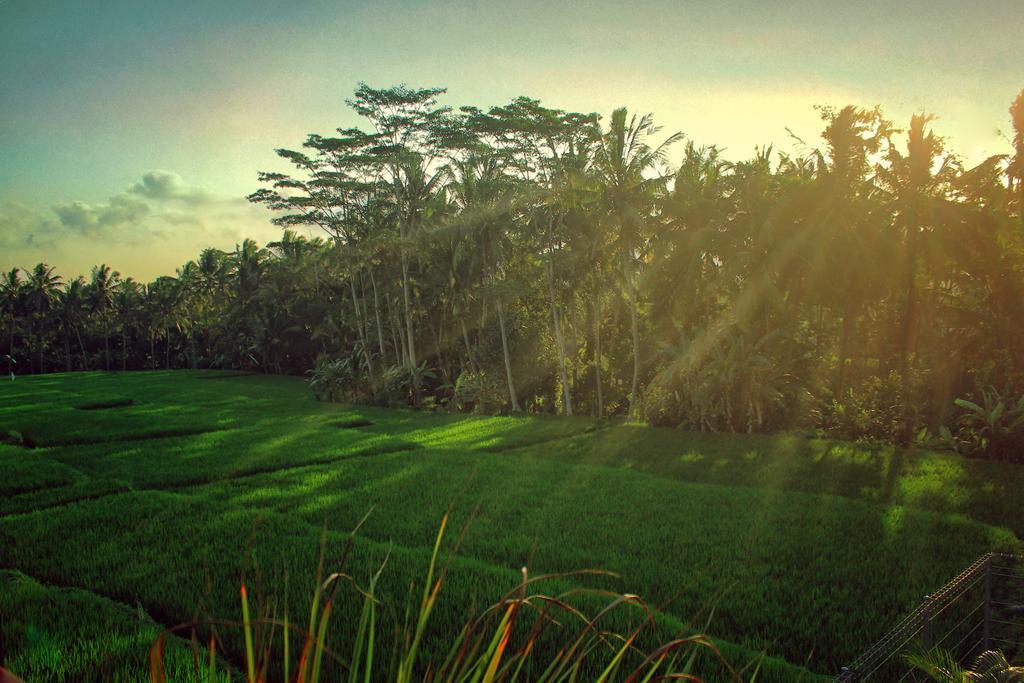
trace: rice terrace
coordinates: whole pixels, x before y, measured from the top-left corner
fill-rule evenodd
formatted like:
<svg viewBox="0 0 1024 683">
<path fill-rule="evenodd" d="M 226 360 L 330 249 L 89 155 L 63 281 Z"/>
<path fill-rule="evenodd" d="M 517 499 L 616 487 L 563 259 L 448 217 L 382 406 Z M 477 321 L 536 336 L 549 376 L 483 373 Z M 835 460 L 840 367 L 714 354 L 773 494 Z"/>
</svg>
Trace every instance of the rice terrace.
<svg viewBox="0 0 1024 683">
<path fill-rule="evenodd" d="M 445 648 L 444 627 L 460 626 L 471 602 L 493 601 L 517 585 L 521 565 L 540 575 L 598 566 L 622 577 L 560 577 L 541 588 L 556 594 L 578 584 L 636 593 L 658 607 L 657 628 L 666 634 L 705 625 L 723 655 L 738 668 L 758 660 L 761 680 L 826 680 L 922 597 L 987 550 L 1015 551 L 1024 528 L 1024 467 L 794 436 L 708 435 L 581 419 L 458 416 L 316 403 L 302 379 L 173 371 L 119 374 L 83 373 L 22 378 L 0 388 L 0 421 L 32 436 L 35 449 L 4 445 L 0 545 L 5 550 L 2 598 L 5 666 L 29 677 L 59 666 L 68 680 L 88 677 L 91 666 L 137 678 L 148 674 L 148 647 L 162 626 L 188 622 L 199 605 L 216 616 L 237 614 L 237 582 L 251 549 L 266 583 L 288 571 L 291 615 L 308 609 L 323 524 L 327 520 L 329 563 L 341 549 L 348 530 L 371 510 L 355 541 L 348 573 L 365 578 L 388 556 L 378 593 L 405 597 L 405 582 L 426 572 L 440 521 L 451 507 L 454 527 L 470 520 L 431 620 L 439 630 L 422 647 L 436 656 Z M 353 638 L 363 600 L 354 593 L 336 606 L 331 639 Z M 192 658 L 183 642 L 169 647 L 171 664 L 187 672 Z M 401 615 L 381 614 L 382 637 Z"/>
<path fill-rule="evenodd" d="M 0 2 L 0 683 L 70 682 L 421 683 L 1008 683 L 1024 681 L 1024 29 L 1024 3 L 1011 0 L 813 0 L 809 2 L 351 0 Z"/>
</svg>

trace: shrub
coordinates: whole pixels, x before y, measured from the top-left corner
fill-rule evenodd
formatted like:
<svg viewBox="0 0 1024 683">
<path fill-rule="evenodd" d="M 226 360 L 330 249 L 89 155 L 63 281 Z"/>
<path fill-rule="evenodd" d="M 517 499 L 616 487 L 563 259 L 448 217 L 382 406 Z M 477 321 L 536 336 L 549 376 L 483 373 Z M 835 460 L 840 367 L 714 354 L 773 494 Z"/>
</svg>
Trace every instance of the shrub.
<svg viewBox="0 0 1024 683">
<path fill-rule="evenodd" d="M 996 650 L 987 650 L 978 655 L 969 670 L 965 669 L 951 653 L 937 648 L 927 653 L 908 657 L 910 664 L 925 673 L 934 681 L 941 683 L 987 683 L 1017 683 L 1024 682 L 1024 667 L 1010 665 L 1003 652 Z"/>
<path fill-rule="evenodd" d="M 454 397 L 456 408 L 461 411 L 482 413 L 491 412 L 501 412 L 507 408 L 507 393 L 502 384 L 493 376 L 482 370 L 478 372 L 466 370 L 459 375 L 455 382 Z"/>
<path fill-rule="evenodd" d="M 329 402 L 337 402 L 342 398 L 346 390 L 351 390 L 353 378 L 351 365 L 348 359 L 333 359 L 322 355 L 317 358 L 313 369 L 308 372 L 312 375 L 309 384 L 317 400 L 325 400 Z"/>
<path fill-rule="evenodd" d="M 858 386 L 848 388 L 839 396 L 821 401 L 820 406 L 812 411 L 813 425 L 833 437 L 871 442 L 894 442 L 899 440 L 903 432 L 904 419 L 903 404 L 905 390 L 900 374 L 894 371 L 882 376 L 870 376 Z M 912 420 L 916 423 L 918 417 L 912 416 Z"/>
<path fill-rule="evenodd" d="M 993 387 L 981 390 L 975 400 L 957 398 L 954 403 L 964 411 L 959 418 L 955 442 L 957 450 L 967 455 L 1015 461 L 1024 461 L 1024 450 L 1020 445 L 1024 436 L 1024 394 L 1014 400 L 1008 391 L 1001 393 Z"/>
</svg>

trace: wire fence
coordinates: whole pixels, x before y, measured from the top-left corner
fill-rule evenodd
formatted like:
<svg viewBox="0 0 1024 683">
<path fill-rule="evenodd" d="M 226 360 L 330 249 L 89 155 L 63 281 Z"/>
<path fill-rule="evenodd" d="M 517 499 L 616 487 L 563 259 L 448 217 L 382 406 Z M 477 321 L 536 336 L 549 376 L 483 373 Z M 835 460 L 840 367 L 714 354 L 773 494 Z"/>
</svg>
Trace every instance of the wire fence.
<svg viewBox="0 0 1024 683">
<path fill-rule="evenodd" d="M 907 656 L 937 649 L 949 652 L 958 662 L 968 664 L 981 652 L 991 649 L 1001 650 L 1011 662 L 1024 655 L 1024 557 L 992 553 L 982 556 L 941 588 L 925 598 L 922 603 L 839 674 L 834 683 L 851 683 L 865 681 L 924 682 L 928 677 L 909 663 Z"/>
</svg>

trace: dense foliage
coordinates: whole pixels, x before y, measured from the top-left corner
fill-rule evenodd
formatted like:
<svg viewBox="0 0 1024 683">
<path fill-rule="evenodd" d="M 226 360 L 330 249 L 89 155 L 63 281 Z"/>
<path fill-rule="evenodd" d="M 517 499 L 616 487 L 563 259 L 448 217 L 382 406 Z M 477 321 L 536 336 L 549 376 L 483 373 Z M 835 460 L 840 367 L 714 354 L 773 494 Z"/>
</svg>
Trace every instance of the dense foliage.
<svg viewBox="0 0 1024 683">
<path fill-rule="evenodd" d="M 834 674 L 911 607 L 986 550 L 1018 550 L 1024 515 L 1019 499 L 1024 467 L 919 450 L 885 449 L 785 435 L 703 434 L 594 420 L 454 415 L 315 403 L 301 379 L 207 372 L 84 373 L 35 377 L 0 383 L 0 429 L 16 430 L 36 445 L 0 444 L 0 568 L 16 569 L 49 586 L 74 587 L 144 612 L 143 630 L 190 621 L 199 613 L 227 619 L 238 618 L 238 579 L 246 570 L 295 615 L 309 608 L 323 524 L 329 527 L 330 568 L 345 545 L 345 534 L 368 512 L 346 570 L 362 586 L 389 556 L 381 581 L 380 643 L 385 644 L 402 621 L 411 578 L 424 576 L 442 517 L 453 507 L 450 536 L 459 539 L 457 553 L 444 546 L 448 576 L 422 647 L 425 659 L 446 652 L 471 607 L 490 604 L 519 582 L 524 564 L 532 575 L 596 568 L 617 572 L 621 577 L 562 577 L 537 588 L 550 594 L 587 586 L 640 594 L 659 610 L 656 644 L 690 628 L 706 629 L 737 669 L 767 653 L 758 681 L 796 681 L 803 665 L 819 674 Z M 43 634 L 27 639 L 25 621 L 0 622 L 0 641 L 11 644 L 4 656 L 48 670 L 44 657 L 82 633 L 98 662 L 121 657 L 137 663 L 142 633 L 106 646 L 94 633 L 105 619 L 120 634 L 120 619 L 105 606 L 98 612 L 40 605 L 30 584 L 0 585 L 0 606 L 24 609 Z M 336 607 L 330 643 L 351 643 L 363 601 L 353 590 Z M 234 662 L 244 650 L 237 634 L 223 634 Z M 632 625 L 628 611 L 606 625 L 626 632 Z"/>
<path fill-rule="evenodd" d="M 1020 434 L 985 437 L 958 397 L 980 406 L 993 390 L 1014 406 L 1024 390 L 1024 93 L 1011 105 L 1012 151 L 967 168 L 930 129 L 930 117 L 917 115 L 900 131 L 877 109 L 822 109 L 822 145 L 794 157 L 761 147 L 750 160 L 728 162 L 716 147 L 661 134 L 651 118 L 617 110 L 608 118 L 550 109 L 526 97 L 488 110 L 439 106 L 440 89 L 375 89 L 362 85 L 349 103 L 368 125 L 307 138 L 301 150 L 277 150 L 295 171 L 260 173 L 266 186 L 249 197 L 273 210 L 273 221 L 286 228 L 280 240 L 261 248 L 248 239 L 228 254 L 209 248 L 170 276 L 142 285 L 98 265 L 90 277 L 63 281 L 46 264 L 5 274 L 2 289 L 7 348 L 20 371 L 218 367 L 300 374 L 315 368 L 318 392 L 325 397 L 483 412 L 560 412 L 568 415 L 625 416 L 702 431 L 764 431 L 806 426 L 845 436 L 908 441 L 920 437 L 1015 458 L 1004 445 Z"/>
</svg>

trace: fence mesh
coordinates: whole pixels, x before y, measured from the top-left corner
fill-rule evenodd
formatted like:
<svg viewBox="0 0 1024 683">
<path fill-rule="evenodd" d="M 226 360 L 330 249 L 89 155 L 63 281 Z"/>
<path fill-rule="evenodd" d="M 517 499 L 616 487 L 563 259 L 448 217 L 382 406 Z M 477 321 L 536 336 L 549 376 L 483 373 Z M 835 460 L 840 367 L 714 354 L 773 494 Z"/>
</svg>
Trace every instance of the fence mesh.
<svg viewBox="0 0 1024 683">
<path fill-rule="evenodd" d="M 959 663 L 970 664 L 977 655 L 988 649 L 1001 649 L 1011 662 L 1024 656 L 1024 561 L 1021 557 L 991 553 L 981 557 L 934 593 L 925 597 L 923 602 L 837 676 L 836 683 L 850 683 L 862 681 L 925 681 L 928 677 L 908 662 L 908 656 L 922 653 L 937 648 L 950 653 Z"/>
</svg>

